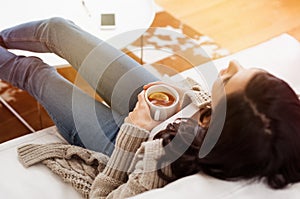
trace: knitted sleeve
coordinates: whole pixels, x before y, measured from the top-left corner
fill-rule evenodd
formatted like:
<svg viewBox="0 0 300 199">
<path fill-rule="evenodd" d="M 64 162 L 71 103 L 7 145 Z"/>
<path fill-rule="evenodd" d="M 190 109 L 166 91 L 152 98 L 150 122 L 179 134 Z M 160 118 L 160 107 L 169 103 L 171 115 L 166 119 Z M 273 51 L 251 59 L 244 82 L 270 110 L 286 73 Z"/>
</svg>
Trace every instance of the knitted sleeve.
<svg viewBox="0 0 300 199">
<path fill-rule="evenodd" d="M 96 199 L 117 199 L 130 197 L 152 189 L 163 187 L 167 182 L 159 177 L 156 170 L 157 160 L 159 158 L 164 154 L 164 150 L 162 146 L 162 140 L 152 140 L 143 143 L 135 155 L 130 168 L 129 169 L 130 173 L 128 181 L 106 195 L 97 194 L 98 191 L 96 187 L 100 187 L 101 181 L 95 182 L 92 187 L 92 191 L 89 198 Z M 167 175 L 171 175 L 171 170 L 169 166 L 163 168 L 163 172 L 167 174 Z"/>
<path fill-rule="evenodd" d="M 127 173 L 130 166 L 137 150 L 141 145 L 142 142 L 146 141 L 149 135 L 149 132 L 143 129 L 130 124 L 125 123 L 121 127 L 116 140 L 116 145 L 114 150 L 106 166 L 102 172 L 98 174 L 92 185 L 90 194 L 90 198 L 106 198 L 110 193 L 128 180 L 128 177 Z"/>
<path fill-rule="evenodd" d="M 196 105 L 200 109 L 208 105 L 210 105 L 211 101 L 211 96 L 209 92 L 202 88 L 200 84 L 197 83 L 197 82 L 190 78 L 188 78 L 184 81 L 186 81 L 191 85 L 190 89 L 185 90 L 185 91 L 182 98 L 181 107 L 184 107 L 190 103 L 192 103 Z"/>
</svg>

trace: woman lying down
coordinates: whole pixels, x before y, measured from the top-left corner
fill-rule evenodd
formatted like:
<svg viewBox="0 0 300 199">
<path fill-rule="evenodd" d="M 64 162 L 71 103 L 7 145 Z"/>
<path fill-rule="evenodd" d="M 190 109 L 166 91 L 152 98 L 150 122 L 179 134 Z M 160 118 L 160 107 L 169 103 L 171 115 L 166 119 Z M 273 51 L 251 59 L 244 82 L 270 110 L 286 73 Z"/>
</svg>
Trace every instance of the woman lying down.
<svg viewBox="0 0 300 199">
<path fill-rule="evenodd" d="M 20 162 L 27 167 L 39 163 L 43 163 L 64 180 L 69 183 L 86 198 L 126 198 L 153 189 L 158 188 L 185 176 L 196 174 L 200 175 L 205 174 L 222 180 L 263 180 L 270 188 L 281 189 L 300 181 L 300 107 L 299 99 L 287 83 L 265 71 L 256 68 L 246 69 L 235 62 L 231 62 L 227 69 L 221 71 L 211 91 L 211 98 L 200 89 L 193 88 L 185 90 L 174 87 L 182 96 L 188 92 L 192 102 L 200 110 L 195 118 L 179 118 L 150 138 L 148 133 L 162 121 L 153 120 L 145 95 L 145 91 L 155 85 L 163 83 L 125 54 L 86 32 L 70 21 L 60 18 L 52 18 L 47 20 L 33 21 L 3 30 L 0 34 L 0 78 L 18 87 L 27 91 L 43 105 L 55 123 L 59 132 L 69 144 L 55 143 L 39 145 L 32 144 L 21 146 L 18 150 Z M 93 99 L 58 74 L 56 70 L 38 58 L 17 56 L 6 49 L 18 49 L 39 52 L 52 52 L 67 60 L 91 85 L 109 106 Z M 211 144 L 211 149 L 203 154 L 207 143 Z"/>
</svg>

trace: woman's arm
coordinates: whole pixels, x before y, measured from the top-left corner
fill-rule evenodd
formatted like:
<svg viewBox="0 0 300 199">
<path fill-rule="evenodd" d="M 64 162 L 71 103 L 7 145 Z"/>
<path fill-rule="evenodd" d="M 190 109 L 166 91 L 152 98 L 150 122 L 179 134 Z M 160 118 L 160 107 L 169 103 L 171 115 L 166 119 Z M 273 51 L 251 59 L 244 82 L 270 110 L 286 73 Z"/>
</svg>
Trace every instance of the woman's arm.
<svg viewBox="0 0 300 199">
<path fill-rule="evenodd" d="M 91 198 L 104 198 L 111 192 L 129 179 L 127 173 L 135 154 L 137 150 L 140 146 L 143 141 L 146 141 L 149 135 L 149 132 L 143 129 L 138 127 L 131 124 L 126 123 L 122 125 L 117 137 L 116 144 L 115 148 L 104 170 L 100 173 L 97 176 L 93 183 L 90 195 Z"/>
<path fill-rule="evenodd" d="M 90 195 L 91 198 L 105 198 L 110 195 L 111 198 L 117 191 L 110 193 L 115 189 L 116 189 L 121 185 L 125 183 L 128 179 L 127 173 L 130 165 L 135 165 L 135 160 L 133 164 L 132 162 L 134 157 L 136 161 L 137 157 L 135 154 L 142 142 L 146 141 L 149 135 L 149 131 L 155 126 L 160 122 L 158 122 L 153 120 L 151 117 L 149 108 L 144 98 L 144 90 L 138 96 L 138 101 L 134 109 L 128 116 L 125 120 L 125 124 L 123 124 L 118 135 L 115 149 L 104 171 L 99 174 L 94 181 Z M 136 177 L 133 175 L 130 179 L 128 184 L 121 186 L 119 190 L 123 190 L 121 187 L 127 187 L 126 189 L 135 183 L 134 187 L 139 187 L 138 189 L 144 191 L 147 189 L 139 186 L 143 186 L 135 181 Z M 120 196 L 116 197 L 120 199 Z"/>
<path fill-rule="evenodd" d="M 159 177 L 156 170 L 157 159 L 159 159 L 164 153 L 162 145 L 161 140 L 152 140 L 143 143 L 136 153 L 132 163 L 133 172 L 129 176 L 129 180 L 110 192 L 100 194 L 102 188 L 107 179 L 102 178 L 105 176 L 98 175 L 97 179 L 93 184 L 92 189 L 90 193 L 90 198 L 94 199 L 107 198 L 116 199 L 125 198 L 136 195 L 143 192 L 164 186 L 167 182 Z M 163 170 L 167 175 L 171 175 L 171 170 L 169 166 L 166 166 Z"/>
</svg>

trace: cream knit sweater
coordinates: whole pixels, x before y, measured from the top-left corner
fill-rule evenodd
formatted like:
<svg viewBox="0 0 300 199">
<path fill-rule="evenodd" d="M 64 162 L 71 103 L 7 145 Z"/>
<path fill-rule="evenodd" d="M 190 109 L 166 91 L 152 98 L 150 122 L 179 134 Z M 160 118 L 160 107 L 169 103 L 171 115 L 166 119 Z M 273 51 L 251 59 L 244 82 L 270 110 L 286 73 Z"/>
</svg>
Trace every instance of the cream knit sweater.
<svg viewBox="0 0 300 199">
<path fill-rule="evenodd" d="M 164 154 L 164 150 L 162 146 L 162 140 L 147 140 L 149 132 L 130 124 L 125 123 L 121 127 L 116 140 L 116 146 L 110 158 L 103 154 L 67 144 L 57 143 L 39 145 L 33 144 L 26 145 L 18 148 L 19 159 L 22 164 L 26 167 L 39 163 L 43 163 L 55 173 L 59 175 L 65 182 L 72 184 L 73 187 L 86 198 L 100 199 L 101 198 L 126 198 L 146 191 L 164 186 L 167 183 L 157 175 L 156 168 L 157 159 Z M 167 165 L 162 171 L 171 176 L 171 169 Z"/>
</svg>

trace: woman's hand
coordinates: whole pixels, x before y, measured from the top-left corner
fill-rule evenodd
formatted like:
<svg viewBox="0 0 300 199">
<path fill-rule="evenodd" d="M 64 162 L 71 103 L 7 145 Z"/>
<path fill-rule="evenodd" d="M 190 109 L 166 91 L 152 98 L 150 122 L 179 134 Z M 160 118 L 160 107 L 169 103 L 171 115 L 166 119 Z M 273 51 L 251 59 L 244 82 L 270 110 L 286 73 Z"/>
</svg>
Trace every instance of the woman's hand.
<svg viewBox="0 0 300 199">
<path fill-rule="evenodd" d="M 129 113 L 128 117 L 126 117 L 124 121 L 127 123 L 129 123 L 137 126 L 146 130 L 150 131 L 161 122 L 153 120 L 151 116 L 149 107 L 146 101 L 145 100 L 145 93 L 143 90 L 138 96 L 138 101 L 133 111 Z"/>
</svg>

